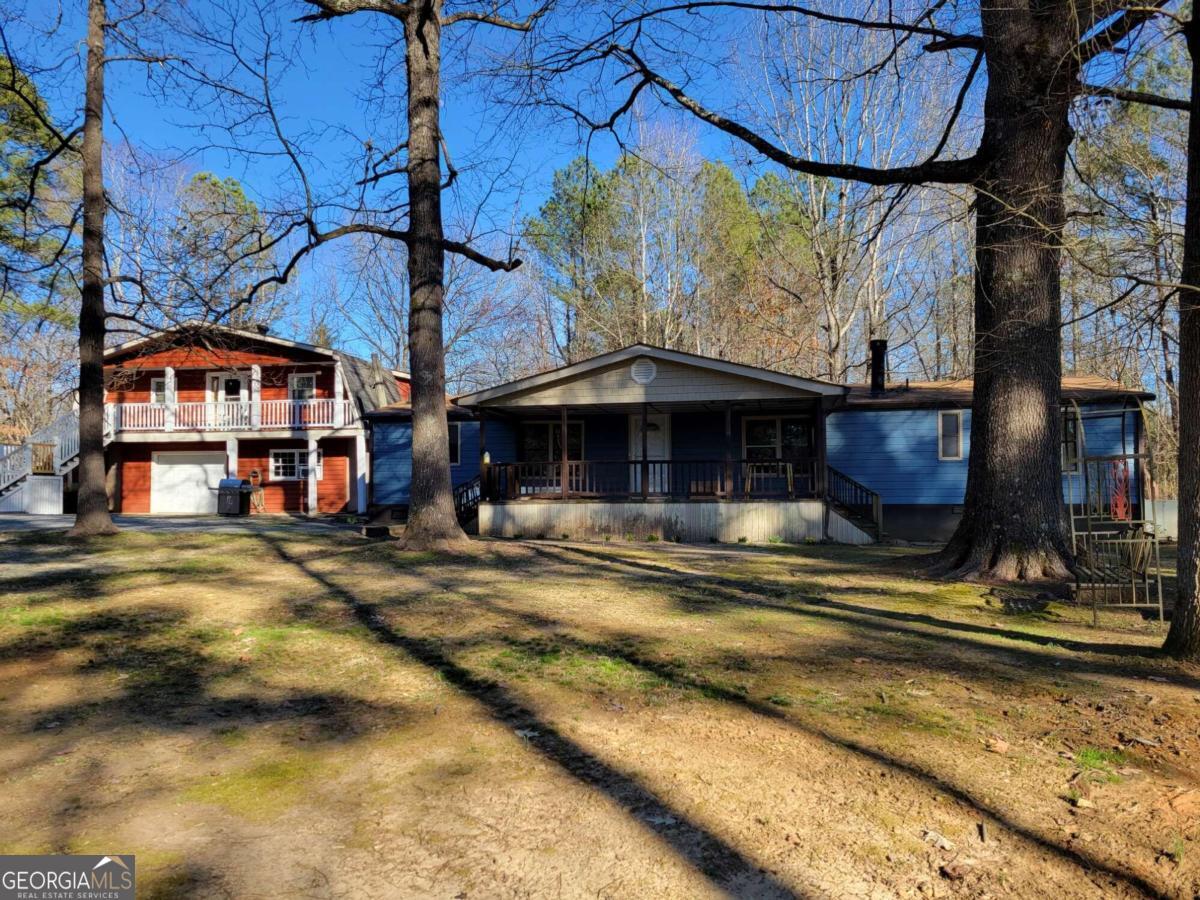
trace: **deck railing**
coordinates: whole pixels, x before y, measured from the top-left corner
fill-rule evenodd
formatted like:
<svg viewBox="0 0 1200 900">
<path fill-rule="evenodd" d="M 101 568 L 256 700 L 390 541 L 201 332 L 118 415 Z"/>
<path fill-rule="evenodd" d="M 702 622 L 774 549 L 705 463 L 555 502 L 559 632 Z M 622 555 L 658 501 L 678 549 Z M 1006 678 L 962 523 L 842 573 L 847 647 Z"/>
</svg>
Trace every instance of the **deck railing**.
<svg viewBox="0 0 1200 900">
<path fill-rule="evenodd" d="M 108 415 L 115 432 L 267 430 L 333 428 L 357 422 L 357 412 L 352 401 L 323 398 L 304 400 L 283 400 L 161 403 L 121 403 L 108 405 Z"/>
<path fill-rule="evenodd" d="M 627 460 L 567 461 L 565 484 L 562 462 L 493 463 L 486 466 L 482 491 L 485 499 L 494 500 L 529 498 L 558 499 L 665 497 L 676 499 L 727 498 L 750 499 L 801 499 L 819 496 L 816 462 L 811 460 L 787 461 L 761 460 Z"/>
</svg>

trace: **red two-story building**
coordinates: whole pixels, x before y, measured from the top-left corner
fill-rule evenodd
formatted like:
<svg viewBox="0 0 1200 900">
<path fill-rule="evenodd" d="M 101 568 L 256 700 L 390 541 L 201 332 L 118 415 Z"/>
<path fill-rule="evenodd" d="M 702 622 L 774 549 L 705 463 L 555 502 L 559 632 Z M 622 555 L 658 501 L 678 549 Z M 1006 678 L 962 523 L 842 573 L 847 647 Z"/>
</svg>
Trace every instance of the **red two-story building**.
<svg viewBox="0 0 1200 900">
<path fill-rule="evenodd" d="M 226 477 L 240 477 L 262 486 L 263 513 L 314 513 L 365 512 L 368 504 L 369 446 L 363 413 L 408 398 L 409 376 L 340 352 L 252 331 L 210 326 L 183 326 L 117 345 L 106 352 L 106 465 L 112 509 L 122 513 L 197 514 L 216 513 L 218 481 Z"/>
</svg>

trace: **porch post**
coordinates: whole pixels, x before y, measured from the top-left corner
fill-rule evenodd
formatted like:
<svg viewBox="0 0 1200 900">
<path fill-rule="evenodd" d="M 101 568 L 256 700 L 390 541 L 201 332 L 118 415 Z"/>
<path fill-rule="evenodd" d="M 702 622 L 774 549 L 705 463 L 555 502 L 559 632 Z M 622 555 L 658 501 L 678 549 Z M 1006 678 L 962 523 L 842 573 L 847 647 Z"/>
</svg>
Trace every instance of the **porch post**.
<svg viewBox="0 0 1200 900">
<path fill-rule="evenodd" d="M 239 463 L 238 456 L 239 451 L 237 438 L 230 438 L 226 440 L 226 459 L 227 477 L 232 478 L 238 477 L 238 467 Z"/>
<path fill-rule="evenodd" d="M 561 434 L 560 442 L 561 446 L 561 471 L 560 475 L 561 485 L 561 496 L 563 500 L 567 499 L 569 494 L 568 485 L 569 478 L 568 473 L 569 458 L 568 447 L 568 417 L 567 406 L 560 407 Z"/>
<path fill-rule="evenodd" d="M 733 495 L 734 487 L 733 483 L 732 422 L 732 401 L 725 401 L 724 408 L 725 448 L 724 483 L 725 493 L 728 497 Z"/>
<path fill-rule="evenodd" d="M 814 474 L 813 488 L 817 499 L 823 499 L 826 495 L 827 463 L 826 416 L 825 404 L 823 398 L 817 401 L 816 437 L 817 449 L 817 470 Z"/>
<path fill-rule="evenodd" d="M 344 377 L 342 364 L 340 359 L 335 363 L 334 370 L 333 395 L 334 399 L 333 416 L 332 420 L 334 428 L 340 428 L 344 423 L 344 406 L 343 402 L 344 384 Z"/>
<path fill-rule="evenodd" d="M 260 365 L 255 364 L 251 366 L 251 402 L 250 415 L 252 428 L 257 429 L 261 427 L 262 420 L 261 397 L 262 378 Z"/>
<path fill-rule="evenodd" d="M 478 415 L 479 427 L 479 456 L 480 478 L 480 499 L 490 499 L 489 490 L 488 456 L 486 446 L 486 417 L 481 410 Z"/>
<path fill-rule="evenodd" d="M 307 489 L 307 514 L 312 516 L 317 514 L 317 491 L 318 443 L 317 439 L 309 438 L 307 444 L 307 450 L 308 472 L 306 485 Z"/>
<path fill-rule="evenodd" d="M 368 458 L 366 436 L 360 428 L 355 437 L 355 476 L 356 498 L 356 513 L 361 515 L 366 513 L 368 504 Z"/>
<path fill-rule="evenodd" d="M 648 404 L 642 403 L 641 428 L 641 491 L 643 500 L 648 498 L 648 479 L 649 471 L 648 448 L 648 431 L 647 427 L 648 413 Z"/>
<path fill-rule="evenodd" d="M 176 389 L 175 370 L 171 367 L 166 367 L 164 371 L 164 390 L 166 407 L 164 413 L 164 427 L 166 431 L 173 431 L 175 422 L 175 410 L 177 393 Z"/>
</svg>

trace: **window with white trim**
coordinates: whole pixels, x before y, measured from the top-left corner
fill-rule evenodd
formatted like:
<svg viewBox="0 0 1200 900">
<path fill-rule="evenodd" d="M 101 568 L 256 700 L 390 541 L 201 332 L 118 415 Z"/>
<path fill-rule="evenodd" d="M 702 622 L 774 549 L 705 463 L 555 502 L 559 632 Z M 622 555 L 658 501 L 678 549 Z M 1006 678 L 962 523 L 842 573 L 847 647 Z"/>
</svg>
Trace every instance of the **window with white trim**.
<svg viewBox="0 0 1200 900">
<path fill-rule="evenodd" d="M 449 439 L 449 458 L 451 466 L 456 466 L 460 464 L 461 460 L 461 423 L 453 422 L 448 423 Z"/>
<path fill-rule="evenodd" d="M 167 403 L 166 382 L 166 377 L 151 378 L 150 385 L 150 397 L 152 403 L 163 404 Z"/>
<path fill-rule="evenodd" d="M 307 480 L 309 471 L 307 449 L 296 449 L 270 450 L 270 476 L 272 481 L 284 481 Z M 319 448 L 316 452 L 317 460 L 317 467 L 316 476 L 319 481 L 323 478 L 323 451 Z"/>
<path fill-rule="evenodd" d="M 316 373 L 291 373 L 289 377 L 289 398 L 294 401 L 312 400 L 316 398 Z"/>
<path fill-rule="evenodd" d="M 961 410 L 939 411 L 938 420 L 938 459 L 945 461 L 963 460 L 963 415 Z"/>
</svg>

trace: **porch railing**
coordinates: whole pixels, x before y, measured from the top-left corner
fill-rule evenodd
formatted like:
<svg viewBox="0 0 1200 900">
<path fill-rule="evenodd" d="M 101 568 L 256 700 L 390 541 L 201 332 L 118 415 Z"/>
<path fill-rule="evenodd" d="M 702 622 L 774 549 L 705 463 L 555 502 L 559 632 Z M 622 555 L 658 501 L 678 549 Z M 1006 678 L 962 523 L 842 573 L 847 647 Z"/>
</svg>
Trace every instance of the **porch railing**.
<svg viewBox="0 0 1200 900">
<path fill-rule="evenodd" d="M 329 428 L 352 424 L 357 420 L 357 412 L 352 401 L 323 398 L 306 400 L 285 400 L 159 403 L 121 403 L 108 405 L 108 414 L 113 430 L 118 432 L 263 430 Z"/>
<path fill-rule="evenodd" d="M 816 461 L 712 460 L 627 460 L 567 461 L 565 484 L 562 462 L 491 463 L 486 467 L 482 490 L 485 499 L 497 500 L 541 497 L 545 499 L 667 497 L 675 499 L 708 498 L 771 499 L 801 499 L 819 496 Z"/>
</svg>

